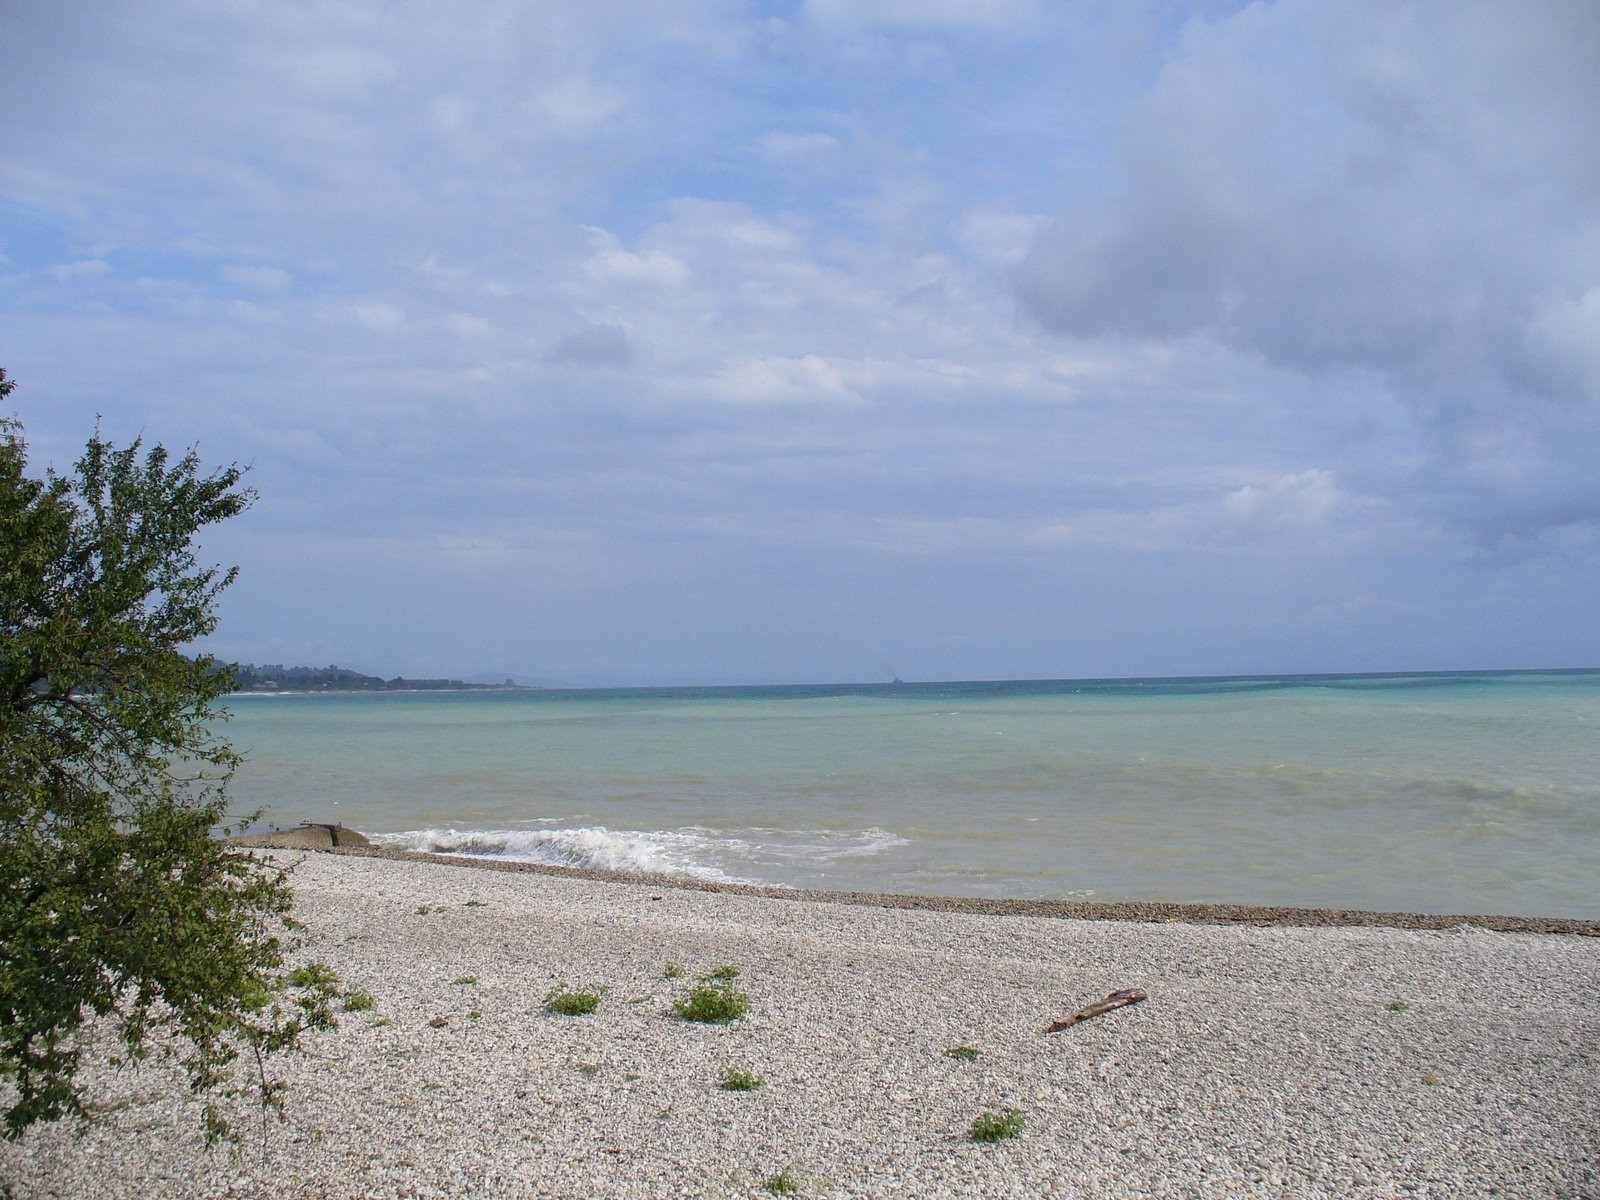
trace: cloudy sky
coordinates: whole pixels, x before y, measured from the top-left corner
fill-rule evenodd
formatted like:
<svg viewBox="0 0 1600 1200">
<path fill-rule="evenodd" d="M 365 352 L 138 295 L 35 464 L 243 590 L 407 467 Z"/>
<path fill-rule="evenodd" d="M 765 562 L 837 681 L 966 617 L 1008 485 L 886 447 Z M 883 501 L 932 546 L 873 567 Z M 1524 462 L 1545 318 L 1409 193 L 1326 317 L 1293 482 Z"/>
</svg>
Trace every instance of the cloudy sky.
<svg viewBox="0 0 1600 1200">
<path fill-rule="evenodd" d="M 0 351 L 37 465 L 68 465 L 94 426 L 251 465 L 258 505 L 205 542 L 208 558 L 242 566 L 212 649 L 243 661 L 354 665 L 388 674 L 503 672 L 569 682 L 746 682 L 1185 674 L 1600 665 L 1600 11 L 1591 0 L 1071 3 L 1066 0 L 486 0 L 470 6 L 426 0 L 9 0 L 0 7 Z"/>
</svg>

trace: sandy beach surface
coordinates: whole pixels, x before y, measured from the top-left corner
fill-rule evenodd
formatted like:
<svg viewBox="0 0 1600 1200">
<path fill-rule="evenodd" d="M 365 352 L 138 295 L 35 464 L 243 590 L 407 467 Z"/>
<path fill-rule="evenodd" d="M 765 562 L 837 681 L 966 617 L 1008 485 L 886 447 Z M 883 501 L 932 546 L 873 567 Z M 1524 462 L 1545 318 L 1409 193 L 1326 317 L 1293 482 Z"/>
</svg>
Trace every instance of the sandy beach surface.
<svg viewBox="0 0 1600 1200">
<path fill-rule="evenodd" d="M 266 1130 L 242 1107 L 246 1144 L 236 1155 L 202 1148 L 194 1102 L 163 1068 L 95 1072 L 101 1119 L 82 1139 L 57 1126 L 0 1146 L 0 1176 L 14 1197 L 1239 1197 L 1600 1197 L 1600 937 L 1462 926 L 1199 924 L 1188 919 L 1100 920 L 793 899 L 379 856 L 280 852 L 293 868 L 306 951 L 378 1001 L 271 1068 L 289 1084 L 287 1117 Z M 689 1023 L 673 1010 L 698 976 L 735 964 L 750 1013 L 729 1026 Z M 1142 988 L 1149 998 L 1051 1034 L 1045 1027 L 1110 992 Z M 555 988 L 605 987 L 603 1003 L 588 1017 L 548 1014 L 543 998 Z M 1020 1136 L 984 1145 L 970 1137 L 975 1117 L 1009 1108 L 1022 1115 Z M 764 1078 L 753 1091 L 718 1086 L 730 1067 Z"/>
</svg>

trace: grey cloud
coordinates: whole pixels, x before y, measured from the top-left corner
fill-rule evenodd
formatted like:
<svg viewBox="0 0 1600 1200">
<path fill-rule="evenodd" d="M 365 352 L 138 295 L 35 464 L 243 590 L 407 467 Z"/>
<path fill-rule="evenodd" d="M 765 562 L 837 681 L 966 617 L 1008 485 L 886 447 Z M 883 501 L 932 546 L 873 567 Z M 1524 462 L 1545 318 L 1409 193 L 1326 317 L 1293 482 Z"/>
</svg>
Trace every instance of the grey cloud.
<svg viewBox="0 0 1600 1200">
<path fill-rule="evenodd" d="M 626 366 L 632 361 L 633 355 L 625 330 L 615 324 L 603 324 L 563 337 L 546 357 L 549 362 L 589 366 L 614 367 Z"/>
<path fill-rule="evenodd" d="M 1329 379 L 1349 370 L 1375 374 L 1415 424 L 1422 470 L 1387 482 L 1484 545 L 1523 541 L 1530 549 L 1557 526 L 1600 520 L 1600 368 L 1590 347 L 1600 336 L 1600 171 L 1592 141 L 1600 116 L 1600 6 L 1575 0 L 1530 6 L 1415 3 L 1330 6 L 1302 1 L 1251 7 L 1225 22 L 1190 27 L 1177 54 L 1125 126 L 1121 148 L 1124 188 L 1118 195 L 1080 198 L 1043 230 L 1015 276 L 1016 294 L 1045 328 L 1072 335 L 1110 333 L 1160 339 L 1203 335 L 1282 367 Z"/>
</svg>

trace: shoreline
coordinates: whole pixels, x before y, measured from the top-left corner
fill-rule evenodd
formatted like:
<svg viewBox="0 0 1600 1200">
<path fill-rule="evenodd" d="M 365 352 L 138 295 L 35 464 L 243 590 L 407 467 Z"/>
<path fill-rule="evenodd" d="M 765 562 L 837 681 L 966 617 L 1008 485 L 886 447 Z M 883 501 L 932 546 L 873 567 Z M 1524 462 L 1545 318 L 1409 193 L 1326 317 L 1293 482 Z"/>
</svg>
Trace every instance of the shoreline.
<svg viewBox="0 0 1600 1200">
<path fill-rule="evenodd" d="M 1498 932 L 1556 934 L 1600 938 L 1600 919 L 1494 914 L 1433 914 L 1279 906 L 1151 901 L 1102 902 L 968 897 L 806 889 L 560 866 L 507 859 L 477 858 L 373 847 L 313 847 L 287 844 L 277 847 L 317 853 L 439 863 L 468 869 L 543 875 L 790 901 L 808 901 L 886 909 L 1095 921 L 1123 921 L 1225 926 L 1336 928 L 1373 927 L 1419 930 L 1445 930 L 1469 926 Z M 272 841 L 261 841 L 259 847 L 273 848 Z"/>
<path fill-rule="evenodd" d="M 605 878 L 531 864 L 482 864 L 407 853 L 318 853 L 267 850 L 290 874 L 306 943 L 293 962 L 318 961 L 375 1001 L 267 1068 L 287 1085 L 285 1119 L 263 1124 L 246 1101 L 230 1109 L 246 1140 L 239 1155 L 203 1150 L 196 1101 L 179 1074 L 153 1059 L 136 1070 L 89 1066 L 96 1120 L 80 1139 L 67 1124 L 0 1145 L 0 1177 L 28 1199 L 369 1200 L 373 1196 L 769 1200 L 784 1179 L 803 1200 L 1109 1200 L 1308 1196 L 1589 1196 L 1600 1183 L 1600 946 L 1593 938 L 1485 929 L 1052 919 L 1051 914 L 885 905 L 889 899 Z M 693 1024 L 676 1007 L 698 980 L 729 963 L 750 1010 L 730 1025 Z M 552 989 L 604 989 L 590 1016 L 556 1016 L 543 1003 Z M 1050 1025 L 1123 988 L 1148 998 L 1054 1033 Z M 1021 1136 L 991 1145 L 973 1141 L 974 1119 L 1016 1109 Z M 755 1091 L 731 1092 L 719 1083 L 731 1069 L 762 1078 Z"/>
</svg>

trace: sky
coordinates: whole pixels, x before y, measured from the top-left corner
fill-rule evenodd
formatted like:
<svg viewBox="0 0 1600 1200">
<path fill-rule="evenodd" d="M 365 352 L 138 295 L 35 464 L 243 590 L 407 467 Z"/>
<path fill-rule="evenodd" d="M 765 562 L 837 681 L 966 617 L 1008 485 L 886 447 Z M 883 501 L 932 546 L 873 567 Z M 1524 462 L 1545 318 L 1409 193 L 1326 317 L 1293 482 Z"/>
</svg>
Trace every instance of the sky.
<svg viewBox="0 0 1600 1200">
<path fill-rule="evenodd" d="M 1600 6 L 1589 0 L 1279 0 L 1275 3 L 1025 0 L 485 0 L 470 6 L 426 0 L 5 0 L 0 5 L 0 352 L 36 468 L 69 466 L 91 433 L 197 448 L 207 464 L 248 463 L 256 505 L 203 537 L 203 558 L 242 568 L 207 649 L 237 661 L 352 666 L 386 675 L 507 675 L 572 684 L 872 681 L 1600 666 Z"/>
</svg>

